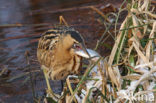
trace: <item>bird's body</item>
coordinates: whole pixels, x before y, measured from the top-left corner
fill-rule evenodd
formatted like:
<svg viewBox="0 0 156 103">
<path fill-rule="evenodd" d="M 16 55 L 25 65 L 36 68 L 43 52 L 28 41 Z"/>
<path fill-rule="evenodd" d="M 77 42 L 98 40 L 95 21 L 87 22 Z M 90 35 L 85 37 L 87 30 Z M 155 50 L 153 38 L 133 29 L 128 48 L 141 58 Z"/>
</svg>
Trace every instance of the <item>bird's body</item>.
<svg viewBox="0 0 156 103">
<path fill-rule="evenodd" d="M 76 47 L 75 44 L 82 43 L 83 43 L 83 39 L 79 33 L 73 29 L 69 27 L 60 27 L 56 28 L 49 30 L 42 35 L 40 39 L 38 44 L 37 55 L 38 60 L 40 63 L 42 68 L 46 69 L 47 73 L 47 76 L 53 80 L 60 80 L 65 79 L 68 75 L 73 74 L 78 74 L 80 70 L 81 66 L 81 59 L 83 58 L 77 55 L 76 55 L 74 51 L 73 46 L 75 46 L 74 48 L 78 49 L 80 49 Z"/>
</svg>

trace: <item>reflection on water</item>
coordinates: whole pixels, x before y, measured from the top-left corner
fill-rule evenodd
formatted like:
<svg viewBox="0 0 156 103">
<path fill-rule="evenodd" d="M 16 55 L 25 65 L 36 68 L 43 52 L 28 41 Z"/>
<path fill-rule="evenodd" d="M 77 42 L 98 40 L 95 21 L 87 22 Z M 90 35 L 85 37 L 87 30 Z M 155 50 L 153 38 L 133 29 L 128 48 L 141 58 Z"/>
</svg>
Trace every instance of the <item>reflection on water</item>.
<svg viewBox="0 0 156 103">
<path fill-rule="evenodd" d="M 31 37 L 16 39 L 1 41 L 3 39 L 27 35 L 34 35 L 39 36 L 43 32 L 59 22 L 58 17 L 61 15 L 63 15 L 69 24 L 73 25 L 76 29 L 80 31 L 84 37 L 89 40 L 85 43 L 90 47 L 93 48 L 97 41 L 94 41 L 100 37 L 93 34 L 99 34 L 103 28 L 98 28 L 99 24 L 95 19 L 93 22 L 94 16 L 94 12 L 90 10 L 81 10 L 65 12 L 51 13 L 42 13 L 48 11 L 54 11 L 60 9 L 90 5 L 95 5 L 100 3 L 103 1 L 95 0 L 40 0 L 0 0 L 0 25 L 9 24 L 23 24 L 27 26 L 15 27 L 0 27 L 0 72 L 6 67 L 6 75 L 0 75 L 0 102 L 4 102 L 11 103 L 14 101 L 21 103 L 22 101 L 32 102 L 33 98 L 32 93 L 32 88 L 31 83 L 29 77 L 29 71 L 33 72 L 32 73 L 32 78 L 34 82 L 35 93 L 38 97 L 44 95 L 44 91 L 46 87 L 42 72 L 41 72 L 36 58 L 37 38 L 29 38 Z M 30 51 L 30 65 L 28 66 L 26 62 L 25 55 L 25 51 Z M 52 82 L 53 87 L 58 87 L 53 90 L 60 93 L 59 82 Z M 20 79 L 16 79 L 12 80 L 13 77 L 18 76 L 23 74 Z M 38 25 L 34 26 L 30 24 L 41 24 L 44 23 L 47 25 Z M 91 41 L 93 43 L 88 45 Z"/>
</svg>

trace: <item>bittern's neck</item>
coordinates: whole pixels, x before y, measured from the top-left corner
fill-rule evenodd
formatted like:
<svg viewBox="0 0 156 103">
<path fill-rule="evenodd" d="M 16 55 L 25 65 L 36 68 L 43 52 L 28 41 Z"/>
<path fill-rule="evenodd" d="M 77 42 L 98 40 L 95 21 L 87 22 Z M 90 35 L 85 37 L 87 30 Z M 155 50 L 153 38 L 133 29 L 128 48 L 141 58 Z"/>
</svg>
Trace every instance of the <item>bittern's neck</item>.
<svg viewBox="0 0 156 103">
<path fill-rule="evenodd" d="M 58 62 L 65 62 L 70 59 L 72 59 L 73 56 L 71 52 L 68 48 L 64 48 L 67 47 L 61 44 L 58 44 L 58 45 L 55 51 L 55 60 Z"/>
<path fill-rule="evenodd" d="M 57 47 L 55 53 L 56 57 L 55 60 L 57 60 L 59 62 L 64 62 L 62 61 L 66 62 L 67 60 L 72 59 L 74 54 L 70 51 L 72 50 L 70 49 L 73 43 L 73 41 L 70 35 L 66 35 L 68 36 L 62 37 L 62 40 L 59 40 L 59 41 L 56 47 Z"/>
</svg>

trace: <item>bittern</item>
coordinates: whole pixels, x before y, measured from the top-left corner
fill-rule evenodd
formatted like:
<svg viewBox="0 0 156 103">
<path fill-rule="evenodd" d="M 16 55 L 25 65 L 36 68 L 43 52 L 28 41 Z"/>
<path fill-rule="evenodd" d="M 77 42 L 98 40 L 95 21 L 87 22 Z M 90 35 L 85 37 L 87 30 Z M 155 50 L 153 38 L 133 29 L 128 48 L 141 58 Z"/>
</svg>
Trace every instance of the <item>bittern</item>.
<svg viewBox="0 0 156 103">
<path fill-rule="evenodd" d="M 76 53 L 81 50 L 81 51 L 83 50 L 85 54 L 89 56 L 89 55 L 85 47 L 84 40 L 80 33 L 72 28 L 70 27 L 63 26 L 59 26 L 49 30 L 43 34 L 39 40 L 37 52 L 37 57 L 45 76 L 48 89 L 48 91 L 52 93 L 54 95 L 51 88 L 50 89 L 49 78 L 53 80 L 61 80 L 65 79 L 68 75 L 77 74 L 79 73 L 81 68 L 81 64 L 82 56 L 80 56 Z"/>
</svg>

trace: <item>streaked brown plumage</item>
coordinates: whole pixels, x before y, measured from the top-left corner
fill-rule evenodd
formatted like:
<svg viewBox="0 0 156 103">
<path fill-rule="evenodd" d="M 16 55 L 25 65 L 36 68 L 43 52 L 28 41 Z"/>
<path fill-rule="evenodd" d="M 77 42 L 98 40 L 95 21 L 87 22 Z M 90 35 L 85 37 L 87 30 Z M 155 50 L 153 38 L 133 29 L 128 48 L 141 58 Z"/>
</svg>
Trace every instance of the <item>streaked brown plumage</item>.
<svg viewBox="0 0 156 103">
<path fill-rule="evenodd" d="M 78 31 L 76 31 L 72 28 L 68 27 L 64 27 L 60 26 L 53 29 L 49 30 L 42 35 L 40 39 L 38 44 L 37 55 L 38 61 L 40 62 L 42 69 L 46 69 L 47 73 L 47 76 L 53 80 L 61 80 L 65 78 L 70 74 L 78 74 L 81 67 L 81 58 L 83 57 L 78 56 L 74 51 L 78 49 L 82 49 L 86 52 L 84 49 L 84 41 L 82 37 Z"/>
</svg>

